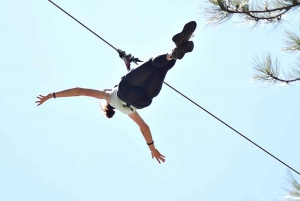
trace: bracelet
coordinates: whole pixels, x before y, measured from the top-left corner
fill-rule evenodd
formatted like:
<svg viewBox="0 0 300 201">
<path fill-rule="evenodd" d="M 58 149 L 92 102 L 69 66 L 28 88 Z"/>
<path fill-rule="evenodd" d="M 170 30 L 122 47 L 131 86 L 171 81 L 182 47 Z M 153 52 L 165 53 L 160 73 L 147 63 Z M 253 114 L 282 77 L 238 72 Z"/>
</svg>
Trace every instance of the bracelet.
<svg viewBox="0 0 300 201">
<path fill-rule="evenodd" d="M 152 143 L 147 143 L 147 145 L 151 145 L 154 144 L 154 141 L 150 142 Z"/>
<path fill-rule="evenodd" d="M 55 92 L 53 92 L 53 97 L 56 98 Z"/>
</svg>

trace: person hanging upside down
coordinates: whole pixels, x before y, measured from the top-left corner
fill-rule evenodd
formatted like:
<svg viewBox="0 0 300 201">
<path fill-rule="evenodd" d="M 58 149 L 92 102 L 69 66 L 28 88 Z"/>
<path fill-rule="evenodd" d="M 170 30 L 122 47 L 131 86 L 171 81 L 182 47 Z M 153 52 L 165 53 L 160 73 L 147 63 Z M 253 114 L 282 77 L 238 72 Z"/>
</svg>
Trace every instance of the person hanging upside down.
<svg viewBox="0 0 300 201">
<path fill-rule="evenodd" d="M 178 34 L 174 35 L 172 39 L 176 46 L 171 53 L 164 54 L 152 57 L 147 61 L 142 63 L 138 67 L 131 70 L 125 75 L 117 86 L 112 89 L 99 90 L 80 88 L 78 87 L 46 95 L 48 96 L 38 95 L 37 107 L 51 98 L 56 98 L 76 96 L 87 96 L 106 100 L 106 105 L 100 105 L 101 109 L 104 111 L 107 118 L 112 118 L 115 113 L 115 109 L 116 109 L 129 116 L 132 120 L 138 124 L 152 155 L 152 158 L 156 158 L 159 163 L 165 162 L 165 157 L 155 148 L 154 143 L 149 126 L 145 122 L 139 115 L 136 110 L 148 107 L 152 102 L 153 98 L 158 95 L 162 87 L 166 74 L 175 64 L 178 59 L 180 60 L 184 57 L 185 53 L 192 52 L 195 44 L 189 40 L 196 28 L 196 21 L 191 21 L 185 25 L 182 31 Z"/>
</svg>

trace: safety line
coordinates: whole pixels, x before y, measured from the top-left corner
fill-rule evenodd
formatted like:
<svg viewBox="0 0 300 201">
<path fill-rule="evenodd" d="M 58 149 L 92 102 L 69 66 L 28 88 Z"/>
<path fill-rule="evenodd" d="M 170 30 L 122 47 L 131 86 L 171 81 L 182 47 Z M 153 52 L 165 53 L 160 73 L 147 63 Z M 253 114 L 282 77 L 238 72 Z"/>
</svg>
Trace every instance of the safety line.
<svg viewBox="0 0 300 201">
<path fill-rule="evenodd" d="M 165 84 L 178 93 L 197 106 L 201 109 L 203 110 L 222 123 L 226 126 L 228 127 L 247 140 L 262 150 L 281 163 L 295 172 L 300 175 L 300 173 L 282 161 L 276 157 L 260 146 L 248 138 L 232 127 L 217 117 L 213 114 L 209 112 L 209 111 L 202 107 L 198 104 L 180 92 L 165 82 L 164 82 Z"/>
<path fill-rule="evenodd" d="M 56 4 L 50 0 L 48 1 L 50 2 L 65 13 L 80 24 L 91 32 L 106 43 L 110 46 L 117 51 L 118 51 L 117 49 L 101 37 L 86 26 L 71 15 Z"/>
<path fill-rule="evenodd" d="M 248 138 L 232 127 L 223 121 L 195 102 L 177 90 L 176 89 L 165 82 L 163 83 L 165 84 L 172 89 L 185 98 L 197 106 L 204 111 L 209 114 L 213 117 L 238 134 L 259 148 L 263 151 L 268 154 L 275 159 L 287 167 L 292 170 L 299 175 L 300 175 L 300 173 L 282 161 L 276 157 L 260 146 Z M 95 35 L 113 48 L 113 49 L 118 50 L 106 41 L 101 37 L 94 32 L 68 13 L 61 8 L 50 0 L 49 0 L 51 3 L 68 15 L 72 18 Z"/>
</svg>

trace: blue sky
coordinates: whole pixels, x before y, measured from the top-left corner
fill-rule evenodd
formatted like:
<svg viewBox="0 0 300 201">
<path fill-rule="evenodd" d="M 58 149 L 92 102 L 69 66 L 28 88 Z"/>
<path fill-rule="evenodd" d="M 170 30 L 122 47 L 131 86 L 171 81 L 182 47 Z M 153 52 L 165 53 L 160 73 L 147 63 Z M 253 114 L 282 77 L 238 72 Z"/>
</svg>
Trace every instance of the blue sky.
<svg viewBox="0 0 300 201">
<path fill-rule="evenodd" d="M 166 162 L 160 165 L 151 158 L 150 152 L 137 126 L 126 116 L 118 112 L 113 119 L 107 119 L 100 113 L 99 100 L 84 97 L 53 99 L 38 108 L 35 104 L 36 96 L 75 87 L 101 89 L 113 87 L 127 71 L 116 52 L 49 2 L 29 0 L 19 1 L 0 1 L 1 43 L 0 53 L 1 57 L 0 90 L 1 105 L 0 150 L 0 201 L 34 201 L 129 200 L 183 201 L 214 200 L 263 200 L 282 201 L 286 194 L 284 190 L 287 168 L 195 106 L 166 86 L 150 107 L 138 112 L 150 126 L 157 149 L 166 157 Z M 251 65 L 255 56 L 270 51 L 282 60 L 282 65 L 288 67 L 295 62 L 295 56 L 281 54 L 284 27 L 274 30 L 273 26 L 260 27 L 249 32 L 250 26 L 237 26 L 238 17 L 217 30 L 207 26 L 199 8 L 202 0 L 128 1 L 103 1 L 89 0 L 85 1 L 57 0 L 56 3 L 115 46 L 145 60 L 157 54 L 170 52 L 173 48 L 172 36 L 181 30 L 185 23 L 195 19 L 198 25 L 194 38 L 195 50 L 176 63 L 166 78 L 167 82 L 255 142 L 294 168 L 299 171 L 299 130 L 298 83 L 286 86 L 270 85 L 257 82 L 249 83 L 253 72 Z M 284 28 L 298 29 L 296 19 Z"/>
</svg>

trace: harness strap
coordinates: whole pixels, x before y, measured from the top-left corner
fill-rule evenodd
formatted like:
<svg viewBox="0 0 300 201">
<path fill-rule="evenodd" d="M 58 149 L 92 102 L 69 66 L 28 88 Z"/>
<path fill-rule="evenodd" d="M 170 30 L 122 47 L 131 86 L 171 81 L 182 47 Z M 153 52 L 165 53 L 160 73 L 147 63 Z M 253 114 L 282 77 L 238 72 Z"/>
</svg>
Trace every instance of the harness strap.
<svg viewBox="0 0 300 201">
<path fill-rule="evenodd" d="M 130 54 L 126 54 L 126 52 L 121 50 L 122 49 L 117 49 L 117 51 L 119 55 L 120 58 L 124 61 L 127 68 L 127 71 L 130 71 L 130 66 L 131 62 L 132 62 L 138 65 L 137 61 L 138 62 L 142 62 L 142 61 Z"/>
<path fill-rule="evenodd" d="M 132 107 L 130 106 L 132 105 L 130 105 L 126 102 L 125 101 L 126 105 L 124 105 L 122 104 L 124 108 L 128 108 L 132 111 L 133 111 Z"/>
</svg>

